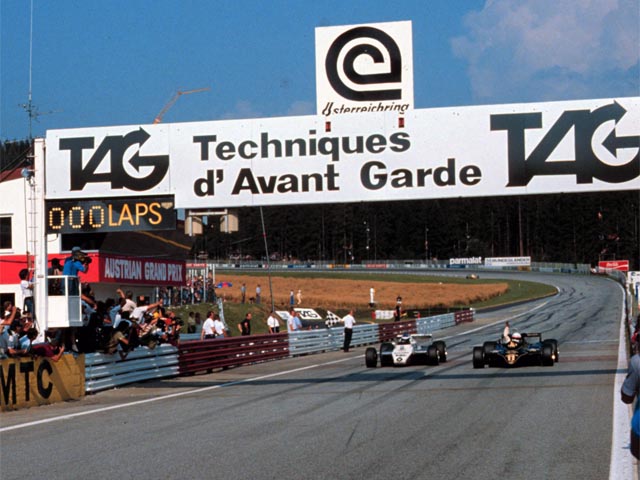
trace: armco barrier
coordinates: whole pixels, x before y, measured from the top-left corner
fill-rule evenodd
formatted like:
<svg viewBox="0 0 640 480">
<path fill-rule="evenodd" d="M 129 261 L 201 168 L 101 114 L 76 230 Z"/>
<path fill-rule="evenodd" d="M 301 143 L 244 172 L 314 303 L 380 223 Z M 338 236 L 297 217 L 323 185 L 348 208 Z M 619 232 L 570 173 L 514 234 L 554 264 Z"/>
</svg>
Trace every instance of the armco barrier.
<svg viewBox="0 0 640 480">
<path fill-rule="evenodd" d="M 291 356 L 315 353 L 319 353 L 325 351 L 339 350 L 343 347 L 344 337 L 344 327 L 334 327 L 330 328 L 307 330 L 289 333 L 289 350 Z M 379 338 L 378 329 L 379 326 L 374 324 L 368 324 L 364 325 L 355 325 L 353 329 L 353 334 L 351 342 L 351 346 L 357 346 L 377 343 Z"/>
<path fill-rule="evenodd" d="M 430 334 L 436 331 L 456 325 L 455 313 L 448 313 L 450 314 L 435 315 L 437 316 L 418 318 L 416 321 L 416 329 L 418 334 Z"/>
<path fill-rule="evenodd" d="M 145 380 L 192 374 L 198 372 L 296 356 L 342 349 L 344 334 L 343 326 L 323 329 L 307 330 L 299 332 L 224 338 L 226 339 L 182 341 L 178 348 L 164 344 L 153 350 L 142 347 L 132 351 L 124 361 L 118 355 L 87 354 L 85 362 L 86 392 L 95 392 Z M 455 325 L 461 322 L 473 320 L 473 311 L 469 310 L 401 322 L 355 325 L 350 346 L 368 345 L 390 340 L 403 333 L 428 333 Z"/>
<path fill-rule="evenodd" d="M 152 350 L 141 346 L 130 353 L 123 361 L 118 354 L 108 355 L 99 353 L 85 354 L 85 392 L 95 392 L 145 380 L 178 376 L 178 348 L 165 344 L 159 346 Z"/>
<path fill-rule="evenodd" d="M 277 334 L 248 336 L 185 342 L 179 344 L 179 371 L 180 375 L 192 374 L 201 371 L 207 371 L 217 368 L 221 368 L 289 357 L 289 349 L 288 334 L 284 333 Z"/>
</svg>

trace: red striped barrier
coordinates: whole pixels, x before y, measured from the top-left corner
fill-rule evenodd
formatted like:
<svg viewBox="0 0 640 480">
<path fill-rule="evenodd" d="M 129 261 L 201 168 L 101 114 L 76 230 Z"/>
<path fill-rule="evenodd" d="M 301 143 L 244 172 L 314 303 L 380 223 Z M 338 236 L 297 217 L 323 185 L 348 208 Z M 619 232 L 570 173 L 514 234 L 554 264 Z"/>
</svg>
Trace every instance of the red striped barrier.
<svg viewBox="0 0 640 480">
<path fill-rule="evenodd" d="M 455 321 L 456 325 L 460 323 L 467 322 L 472 322 L 474 319 L 474 310 L 470 309 L 465 309 L 467 310 L 456 311 L 455 314 Z"/>
<path fill-rule="evenodd" d="M 383 323 L 379 324 L 379 338 L 380 342 L 388 341 L 394 339 L 398 335 L 405 333 L 413 334 L 417 333 L 416 320 L 409 320 L 411 321 L 406 321 L 387 323 Z"/>
<path fill-rule="evenodd" d="M 192 374 L 203 371 L 210 371 L 215 369 L 261 362 L 289 357 L 289 345 L 287 332 L 278 334 L 246 336 L 207 340 L 182 342 L 179 346 L 179 375 Z"/>
</svg>

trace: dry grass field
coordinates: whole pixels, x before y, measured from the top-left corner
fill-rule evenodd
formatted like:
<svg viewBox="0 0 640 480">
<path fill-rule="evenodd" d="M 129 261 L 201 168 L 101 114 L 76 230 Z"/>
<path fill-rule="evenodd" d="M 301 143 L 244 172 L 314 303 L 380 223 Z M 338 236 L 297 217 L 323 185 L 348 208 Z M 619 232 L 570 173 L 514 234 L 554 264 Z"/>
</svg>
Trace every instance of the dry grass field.
<svg viewBox="0 0 640 480">
<path fill-rule="evenodd" d="M 303 292 L 301 307 L 315 308 L 319 306 L 329 309 L 366 308 L 369 302 L 369 291 L 372 286 L 375 290 L 375 299 L 377 307 L 381 309 L 392 309 L 395 305 L 397 295 L 402 297 L 405 308 L 426 308 L 460 306 L 487 300 L 506 293 L 509 287 L 507 283 L 500 282 L 492 283 L 412 283 L 381 281 L 299 277 L 271 276 L 271 282 L 276 307 L 289 306 L 289 294 L 292 289 L 296 294 L 299 289 Z M 246 283 L 247 299 L 255 296 L 256 285 L 261 284 L 263 303 L 270 303 L 269 280 L 266 275 L 237 275 L 224 273 L 217 275 L 216 281 L 232 282 L 233 286 L 217 290 L 217 295 L 223 295 L 226 301 L 239 302 L 241 297 L 240 290 L 242 283 Z"/>
</svg>

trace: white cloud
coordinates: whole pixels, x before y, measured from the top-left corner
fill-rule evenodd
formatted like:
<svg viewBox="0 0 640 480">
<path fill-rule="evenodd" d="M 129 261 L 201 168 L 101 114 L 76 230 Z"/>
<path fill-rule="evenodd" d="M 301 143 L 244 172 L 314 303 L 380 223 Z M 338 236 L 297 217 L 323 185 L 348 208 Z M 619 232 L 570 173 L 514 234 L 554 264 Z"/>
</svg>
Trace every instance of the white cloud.
<svg viewBox="0 0 640 480">
<path fill-rule="evenodd" d="M 316 115 L 316 107 L 315 103 L 304 101 L 296 101 L 291 105 L 287 111 L 286 115 L 289 116 Z"/>
<path fill-rule="evenodd" d="M 260 111 L 255 110 L 251 102 L 246 100 L 240 100 L 236 102 L 233 110 L 222 115 L 221 114 L 221 118 L 225 120 L 237 119 L 254 118 L 260 118 L 265 116 L 259 112 Z"/>
<path fill-rule="evenodd" d="M 452 39 L 451 45 L 455 54 L 468 62 L 468 69 L 475 100 L 493 102 L 554 100 L 593 97 L 639 95 L 638 67 L 640 36 L 638 22 L 640 14 L 640 5 L 637 0 L 528 0 L 519 1 L 488 0 L 481 11 L 468 13 L 464 21 L 468 31 L 466 35 Z"/>
</svg>

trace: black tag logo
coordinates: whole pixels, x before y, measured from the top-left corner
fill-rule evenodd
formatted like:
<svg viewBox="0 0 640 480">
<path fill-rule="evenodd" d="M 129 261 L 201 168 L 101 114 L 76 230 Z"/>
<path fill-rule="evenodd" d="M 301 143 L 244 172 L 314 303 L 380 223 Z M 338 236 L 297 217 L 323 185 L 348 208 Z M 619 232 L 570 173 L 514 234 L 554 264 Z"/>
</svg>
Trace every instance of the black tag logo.
<svg viewBox="0 0 640 480">
<path fill-rule="evenodd" d="M 121 189 L 125 188 L 135 191 L 143 191 L 148 190 L 159 184 L 168 172 L 169 166 L 169 155 L 143 156 L 137 151 L 127 162 L 139 173 L 141 167 L 153 167 L 151 173 L 143 177 L 135 177 L 128 174 L 124 166 L 124 154 L 131 147 L 135 145 L 142 146 L 151 136 L 144 130 L 140 128 L 125 135 L 106 136 L 83 168 L 83 150 L 94 149 L 95 137 L 64 138 L 60 140 L 59 146 L 60 150 L 70 150 L 70 190 L 81 190 L 89 183 L 105 183 L 110 182 L 112 189 Z M 96 173 L 97 169 L 108 155 L 110 159 L 110 171 L 103 173 Z"/>
<path fill-rule="evenodd" d="M 640 176 L 640 136 L 617 136 L 615 127 L 601 145 L 617 158 L 619 150 L 632 148 L 637 150 L 635 156 L 623 165 L 611 165 L 599 159 L 592 147 L 593 136 L 598 127 L 608 121 L 618 122 L 626 113 L 625 108 L 615 102 L 593 110 L 579 110 L 565 111 L 551 127 L 536 147 L 526 157 L 525 133 L 527 129 L 538 129 L 542 127 L 542 113 L 500 114 L 491 116 L 491 130 L 507 130 L 508 147 L 509 187 L 517 187 L 526 186 L 534 176 L 555 175 L 575 175 L 578 184 L 591 184 L 594 178 L 606 183 L 622 183 L 630 181 Z M 554 150 L 565 137 L 574 128 L 574 159 L 548 161 Z"/>
</svg>

